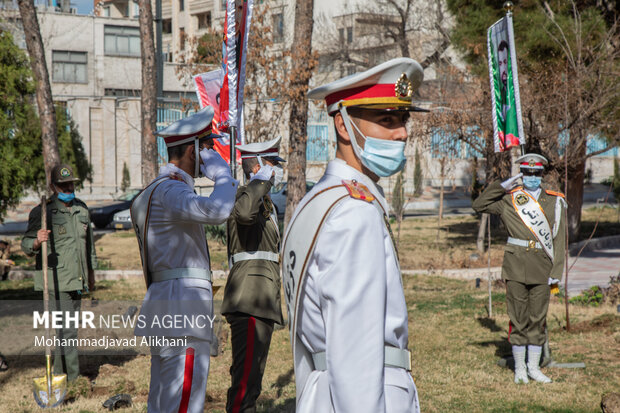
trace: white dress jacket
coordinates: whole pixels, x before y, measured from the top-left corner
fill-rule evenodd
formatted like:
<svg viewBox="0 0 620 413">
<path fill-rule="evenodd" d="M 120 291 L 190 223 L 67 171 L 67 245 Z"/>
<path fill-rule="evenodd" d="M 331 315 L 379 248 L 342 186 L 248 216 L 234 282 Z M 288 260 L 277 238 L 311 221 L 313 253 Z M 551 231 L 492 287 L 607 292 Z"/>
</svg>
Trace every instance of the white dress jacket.
<svg viewBox="0 0 620 413">
<path fill-rule="evenodd" d="M 350 197 L 339 203 L 328 216 L 320 231 L 315 248 L 309 260 L 303 289 L 299 301 L 297 335 L 310 353 L 326 352 L 327 371 L 314 370 L 297 378 L 298 394 L 297 413 L 335 412 L 376 413 L 419 412 L 419 405 L 416 388 L 410 373 L 404 369 L 384 366 L 384 349 L 386 345 L 406 350 L 408 343 L 408 317 L 398 259 L 382 213 L 371 203 Z M 342 180 L 356 180 L 366 186 L 379 201 L 385 212 L 389 210 L 381 188 L 366 176 L 337 158 L 328 164 L 325 174 L 301 202 L 297 211 L 317 192 L 328 187 L 341 184 Z M 296 365 L 296 375 L 298 366 L 300 374 L 305 368 Z"/>
<path fill-rule="evenodd" d="M 152 272 L 181 268 L 211 269 L 204 227 L 205 224 L 220 224 L 226 221 L 233 208 L 238 181 L 228 177 L 218 179 L 210 196 L 205 197 L 194 194 L 194 179 L 188 174 L 170 163 L 161 167 L 158 179 L 163 176 L 173 174 L 176 179 L 164 180 L 153 192 L 147 237 L 148 265 Z M 151 321 L 155 315 L 181 315 L 195 316 L 199 313 L 209 317 L 213 317 L 212 289 L 211 282 L 204 279 L 188 278 L 181 278 L 165 281 L 151 283 L 145 296 L 141 314 Z M 174 337 L 190 336 L 211 341 L 211 328 L 202 328 L 206 320 L 202 318 L 192 324 L 184 321 L 169 328 L 153 329 L 150 322 L 141 328 L 140 324 L 136 324 L 135 335 L 140 336 L 152 335 Z"/>
</svg>

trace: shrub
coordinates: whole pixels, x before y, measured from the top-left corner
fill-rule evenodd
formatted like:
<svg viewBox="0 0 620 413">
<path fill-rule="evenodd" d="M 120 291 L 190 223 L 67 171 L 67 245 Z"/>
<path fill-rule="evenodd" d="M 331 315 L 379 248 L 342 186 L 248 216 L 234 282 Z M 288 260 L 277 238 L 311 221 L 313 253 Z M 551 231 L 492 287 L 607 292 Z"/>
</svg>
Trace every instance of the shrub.
<svg viewBox="0 0 620 413">
<path fill-rule="evenodd" d="M 599 286 L 593 286 L 589 289 L 585 290 L 579 295 L 569 299 L 569 303 L 574 304 L 585 306 L 589 306 L 598 307 L 603 301 L 604 297 L 603 292 Z"/>
</svg>

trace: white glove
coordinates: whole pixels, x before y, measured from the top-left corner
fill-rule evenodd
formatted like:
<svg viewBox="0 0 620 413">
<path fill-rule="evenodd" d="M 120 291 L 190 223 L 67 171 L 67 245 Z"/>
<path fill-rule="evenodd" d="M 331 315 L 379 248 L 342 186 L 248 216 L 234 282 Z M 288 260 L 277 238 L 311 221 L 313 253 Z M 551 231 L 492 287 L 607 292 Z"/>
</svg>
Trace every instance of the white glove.
<svg viewBox="0 0 620 413">
<path fill-rule="evenodd" d="M 548 285 L 559 284 L 560 282 L 560 280 L 555 278 L 549 277 L 548 281 Z"/>
<path fill-rule="evenodd" d="M 199 153 L 202 160 L 200 167 L 201 171 L 205 177 L 215 182 L 219 178 L 227 176 L 227 177 L 231 177 L 229 166 L 226 162 L 215 150 L 204 148 Z"/>
<path fill-rule="evenodd" d="M 259 179 L 257 180 L 262 180 L 267 181 L 271 179 L 274 173 L 274 169 L 271 165 L 265 164 L 259 169 L 259 171 L 255 174 L 249 174 L 251 175 L 250 182 Z"/>
<path fill-rule="evenodd" d="M 511 190 L 513 187 L 517 186 L 517 185 L 516 181 L 523 176 L 523 173 L 519 173 L 519 174 L 515 176 L 508 179 L 501 183 L 501 186 L 507 191 Z"/>
</svg>

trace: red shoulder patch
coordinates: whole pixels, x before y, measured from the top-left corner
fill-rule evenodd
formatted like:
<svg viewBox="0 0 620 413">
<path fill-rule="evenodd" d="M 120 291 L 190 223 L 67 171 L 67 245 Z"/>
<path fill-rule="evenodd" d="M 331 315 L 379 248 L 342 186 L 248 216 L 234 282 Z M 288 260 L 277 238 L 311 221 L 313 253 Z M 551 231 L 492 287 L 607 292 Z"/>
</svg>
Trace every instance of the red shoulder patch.
<svg viewBox="0 0 620 413">
<path fill-rule="evenodd" d="M 545 190 L 545 191 L 548 195 L 557 196 L 563 198 L 565 198 L 565 195 L 563 193 L 550 190 Z"/>
<path fill-rule="evenodd" d="M 355 199 L 363 200 L 370 203 L 374 201 L 375 197 L 365 185 L 360 183 L 355 180 L 342 180 L 342 183 L 348 191 L 350 196 Z"/>
</svg>

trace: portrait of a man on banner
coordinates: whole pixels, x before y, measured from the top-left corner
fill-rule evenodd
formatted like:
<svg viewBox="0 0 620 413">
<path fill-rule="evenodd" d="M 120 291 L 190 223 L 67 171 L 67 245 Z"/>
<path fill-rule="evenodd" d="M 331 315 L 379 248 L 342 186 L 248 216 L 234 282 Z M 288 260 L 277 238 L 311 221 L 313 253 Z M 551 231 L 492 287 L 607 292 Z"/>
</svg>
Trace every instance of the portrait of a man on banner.
<svg viewBox="0 0 620 413">
<path fill-rule="evenodd" d="M 495 148 L 495 152 L 501 152 L 524 143 L 523 138 L 516 69 L 516 63 L 514 59 L 514 43 L 510 39 L 509 22 L 508 18 L 504 18 L 489 28 L 488 37 L 489 68 L 493 105 L 493 115 Z"/>
</svg>

